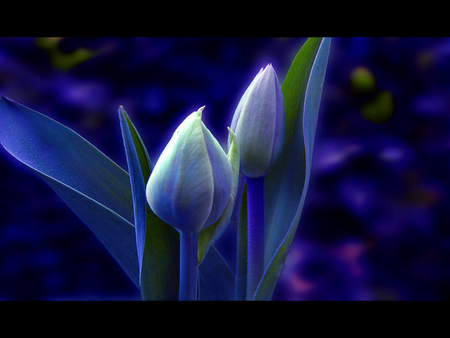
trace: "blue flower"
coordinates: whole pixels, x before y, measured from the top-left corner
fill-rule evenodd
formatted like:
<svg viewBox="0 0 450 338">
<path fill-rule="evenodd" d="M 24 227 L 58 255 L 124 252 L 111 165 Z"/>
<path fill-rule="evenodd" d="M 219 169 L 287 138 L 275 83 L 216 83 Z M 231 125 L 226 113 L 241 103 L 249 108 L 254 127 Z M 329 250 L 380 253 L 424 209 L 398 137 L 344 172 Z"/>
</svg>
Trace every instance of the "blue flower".
<svg viewBox="0 0 450 338">
<path fill-rule="evenodd" d="M 163 151 L 150 176 L 146 189 L 147 200 L 153 212 L 165 222 L 180 230 L 190 233 L 196 233 L 214 223 L 223 213 L 231 193 L 232 185 L 232 172 L 231 165 L 223 149 L 201 120 L 202 113 L 204 106 L 188 116 L 179 126 L 174 133 L 171 139 Z"/>
<path fill-rule="evenodd" d="M 270 170 L 280 156 L 284 145 L 284 107 L 283 96 L 277 76 L 274 69 L 270 63 L 265 68 L 261 69 L 243 95 L 237 107 L 232 120 L 231 128 L 235 133 L 240 146 L 240 172 L 247 177 L 255 178 L 265 176 Z"/>
</svg>

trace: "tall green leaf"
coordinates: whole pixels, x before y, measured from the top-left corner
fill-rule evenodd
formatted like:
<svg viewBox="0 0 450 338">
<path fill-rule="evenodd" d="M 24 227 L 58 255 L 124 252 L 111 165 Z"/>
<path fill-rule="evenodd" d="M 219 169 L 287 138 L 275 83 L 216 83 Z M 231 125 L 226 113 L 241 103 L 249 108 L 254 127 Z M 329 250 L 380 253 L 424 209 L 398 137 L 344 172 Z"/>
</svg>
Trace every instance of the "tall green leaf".
<svg viewBox="0 0 450 338">
<path fill-rule="evenodd" d="M 120 123 L 129 171 L 130 182 L 132 194 L 138 256 L 141 293 L 144 300 L 178 300 L 179 236 L 178 232 L 155 215 L 147 203 L 145 188 L 152 169 L 151 162 L 144 144 L 135 127 L 124 109 L 120 105 L 119 110 Z"/>
<path fill-rule="evenodd" d="M 265 235 L 266 243 L 265 260 L 266 270 L 255 295 L 254 299 L 270 299 L 296 231 L 305 199 L 310 176 L 314 141 L 318 112 L 329 51 L 331 42 L 329 38 L 309 38 L 298 53 L 293 62 L 282 85 L 285 107 L 285 143 L 282 155 L 278 163 L 266 178 L 265 183 L 266 198 L 265 203 L 265 214 L 266 228 Z"/>
<path fill-rule="evenodd" d="M 91 144 L 72 130 L 49 118 L 12 100 L 2 97 L 0 101 L 0 141 L 5 149 L 19 161 L 31 169 L 49 185 L 75 213 L 95 234 L 136 285 L 139 285 L 138 263 L 134 235 L 132 201 L 128 174 Z"/>
</svg>

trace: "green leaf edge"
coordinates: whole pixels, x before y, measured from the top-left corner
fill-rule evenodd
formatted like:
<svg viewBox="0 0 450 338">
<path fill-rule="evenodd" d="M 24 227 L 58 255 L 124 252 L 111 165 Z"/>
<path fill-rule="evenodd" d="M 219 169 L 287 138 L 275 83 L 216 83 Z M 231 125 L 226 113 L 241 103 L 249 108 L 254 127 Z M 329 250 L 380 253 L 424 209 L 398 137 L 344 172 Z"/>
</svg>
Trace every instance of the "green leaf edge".
<svg viewBox="0 0 450 338">
<path fill-rule="evenodd" d="M 146 202 L 145 187 L 152 170 L 151 163 L 147 150 L 137 130 L 125 110 L 120 105 L 119 114 L 121 127 L 129 171 L 134 213 L 136 236 L 136 244 L 138 255 L 139 265 L 140 287 L 143 300 L 178 300 L 179 234 L 175 229 L 157 217 Z"/>
<path fill-rule="evenodd" d="M 305 179 L 304 186 L 302 191 L 299 205 L 294 218 L 286 234 L 269 263 L 268 263 L 264 274 L 253 299 L 256 300 L 270 300 L 272 296 L 274 289 L 296 231 L 303 207 L 309 182 L 312 158 L 312 154 L 316 124 L 317 120 L 315 120 L 313 125 L 307 126 L 315 129 L 308 135 L 302 135 L 310 140 L 310 149 L 305 148 Z M 325 65 L 322 76 L 322 85 L 329 51 L 330 39 L 322 38 L 309 38 L 299 52 L 294 60 L 282 86 L 283 94 L 287 90 L 286 86 L 287 80 L 290 81 L 290 76 L 295 76 L 295 72 L 297 68 L 302 67 L 302 65 L 297 64 L 297 57 L 301 56 L 302 51 L 304 47 L 315 42 L 319 42 L 309 74 L 303 98 L 298 98 L 302 103 L 299 114 L 303 115 L 302 123 L 303 133 L 310 131 L 304 126 L 305 117 L 303 113 L 305 106 L 306 98 L 308 94 L 308 88 L 314 68 L 314 64 L 321 49 L 325 45 L 326 54 L 325 61 Z M 320 102 L 321 90 L 320 88 L 319 100 L 314 108 L 318 110 Z"/>
</svg>

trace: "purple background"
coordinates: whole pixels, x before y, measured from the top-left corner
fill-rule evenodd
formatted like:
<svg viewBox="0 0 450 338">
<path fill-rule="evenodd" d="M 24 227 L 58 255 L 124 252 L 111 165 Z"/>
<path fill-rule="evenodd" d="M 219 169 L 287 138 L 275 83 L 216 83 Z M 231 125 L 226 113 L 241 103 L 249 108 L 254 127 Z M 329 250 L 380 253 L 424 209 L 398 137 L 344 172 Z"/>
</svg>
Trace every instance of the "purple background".
<svg viewBox="0 0 450 338">
<path fill-rule="evenodd" d="M 450 82 L 450 38 L 349 38 L 333 38 L 320 111 L 310 187 L 296 237 L 274 294 L 276 300 L 450 300 L 450 212 L 449 207 L 450 163 L 449 102 Z M 42 41 L 35 38 L 0 38 L 0 93 L 61 122 L 79 133 L 126 170 L 126 161 L 120 133 L 117 109 L 121 103 L 131 117 L 155 162 L 177 125 L 191 112 L 206 104 L 202 119 L 221 144 L 225 145 L 228 125 L 241 95 L 260 68 L 271 62 L 282 81 L 294 56 L 306 38 L 71 38 L 54 41 L 52 47 L 43 47 Z M 0 148 L 0 300 L 102 300 L 106 299 L 133 300 L 141 298 L 139 292 L 97 239 L 48 186 Z M 234 269 L 234 229 L 230 228 L 217 245 Z M 100 54 L 67 69 L 61 69 L 57 60 L 75 57 L 81 47 Z M 364 91 L 350 80 L 359 66 L 369 71 L 377 85 Z"/>
</svg>

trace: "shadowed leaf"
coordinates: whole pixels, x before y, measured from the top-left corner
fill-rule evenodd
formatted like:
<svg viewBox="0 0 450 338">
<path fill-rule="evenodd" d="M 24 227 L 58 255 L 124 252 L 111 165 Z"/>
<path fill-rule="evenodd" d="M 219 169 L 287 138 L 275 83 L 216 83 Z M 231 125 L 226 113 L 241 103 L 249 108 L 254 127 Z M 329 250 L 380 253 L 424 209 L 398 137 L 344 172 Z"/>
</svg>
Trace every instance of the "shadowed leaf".
<svg viewBox="0 0 450 338">
<path fill-rule="evenodd" d="M 0 101 L 0 141 L 5 149 L 19 161 L 31 169 L 49 185 L 75 213 L 95 234 L 136 285 L 138 285 L 138 264 L 134 234 L 132 202 L 128 174 L 86 140 L 72 130 L 49 118 L 12 100 L 2 97 Z"/>
<path fill-rule="evenodd" d="M 330 38 L 310 38 L 305 43 L 296 56 L 290 68 L 282 85 L 285 107 L 285 143 L 280 160 L 266 178 L 265 183 L 266 194 L 265 207 L 265 262 L 266 270 L 255 295 L 254 299 L 270 299 L 298 225 L 306 194 L 310 176 L 315 132 L 320 101 L 330 45 Z"/>
</svg>

